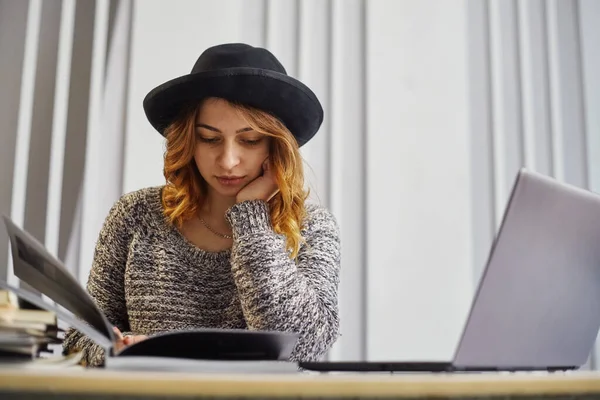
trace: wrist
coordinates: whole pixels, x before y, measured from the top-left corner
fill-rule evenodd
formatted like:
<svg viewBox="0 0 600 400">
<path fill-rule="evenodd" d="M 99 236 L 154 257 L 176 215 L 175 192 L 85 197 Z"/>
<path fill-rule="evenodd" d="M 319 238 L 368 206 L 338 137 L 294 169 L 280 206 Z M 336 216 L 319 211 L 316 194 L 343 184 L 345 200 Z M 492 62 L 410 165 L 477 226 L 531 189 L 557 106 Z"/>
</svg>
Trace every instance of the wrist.
<svg viewBox="0 0 600 400">
<path fill-rule="evenodd" d="M 226 218 L 229 222 L 234 232 L 234 237 L 246 233 L 251 233 L 265 230 L 271 226 L 270 221 L 269 206 L 265 201 L 257 199 L 251 200 L 244 200 L 241 198 L 239 203 L 232 206 L 226 213 Z"/>
</svg>

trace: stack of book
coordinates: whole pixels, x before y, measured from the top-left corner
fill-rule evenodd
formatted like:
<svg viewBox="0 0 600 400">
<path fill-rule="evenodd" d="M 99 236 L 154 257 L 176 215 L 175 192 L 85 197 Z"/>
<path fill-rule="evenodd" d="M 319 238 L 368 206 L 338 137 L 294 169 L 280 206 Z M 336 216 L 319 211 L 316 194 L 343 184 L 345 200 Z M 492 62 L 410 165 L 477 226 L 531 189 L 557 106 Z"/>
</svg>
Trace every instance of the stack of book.
<svg viewBox="0 0 600 400">
<path fill-rule="evenodd" d="M 56 313 L 39 308 L 18 298 L 11 290 L 0 290 L 0 363 L 4 363 L 31 360 L 53 353 L 52 345 L 61 344 L 64 331 L 58 328 Z"/>
</svg>

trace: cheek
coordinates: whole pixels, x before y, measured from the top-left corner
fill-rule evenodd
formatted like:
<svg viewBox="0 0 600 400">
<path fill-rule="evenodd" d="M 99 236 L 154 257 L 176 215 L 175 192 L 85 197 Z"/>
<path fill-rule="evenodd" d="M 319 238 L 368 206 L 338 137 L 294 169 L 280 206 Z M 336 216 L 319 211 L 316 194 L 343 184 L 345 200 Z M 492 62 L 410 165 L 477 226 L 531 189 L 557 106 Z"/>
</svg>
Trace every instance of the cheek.
<svg viewBox="0 0 600 400">
<path fill-rule="evenodd" d="M 270 154 L 270 146 L 268 141 L 264 141 L 266 142 L 261 146 L 261 148 L 257 150 L 258 155 L 258 159 L 259 158 L 262 160 L 266 159 Z"/>
<path fill-rule="evenodd" d="M 251 163 L 252 165 L 253 171 L 254 169 L 257 175 L 258 175 L 262 173 L 262 165 L 264 161 L 269 155 L 269 148 L 267 147 L 263 149 L 257 149 L 253 154 Z"/>
<path fill-rule="evenodd" d="M 201 174 L 203 174 L 207 171 L 208 167 L 211 163 L 210 158 L 210 153 L 205 151 L 205 150 L 198 147 L 195 152 L 194 155 L 194 159 L 197 167 Z"/>
</svg>

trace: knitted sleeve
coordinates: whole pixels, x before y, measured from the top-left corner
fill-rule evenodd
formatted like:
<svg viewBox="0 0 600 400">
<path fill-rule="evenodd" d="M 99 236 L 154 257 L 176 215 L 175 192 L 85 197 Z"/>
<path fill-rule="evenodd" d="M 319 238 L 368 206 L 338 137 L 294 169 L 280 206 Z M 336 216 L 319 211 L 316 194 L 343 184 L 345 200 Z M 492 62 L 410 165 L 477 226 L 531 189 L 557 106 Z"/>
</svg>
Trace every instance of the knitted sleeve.
<svg viewBox="0 0 600 400">
<path fill-rule="evenodd" d="M 129 326 L 125 301 L 124 286 L 124 273 L 131 236 L 128 227 L 132 226 L 131 197 L 126 195 L 114 204 L 104 222 L 97 241 L 94 254 L 93 262 L 87 284 L 87 290 L 110 323 L 117 327 L 124 333 L 129 332 Z M 83 365 L 98 366 L 104 362 L 104 349 L 95 343 L 89 337 L 72 328 L 67 331 L 63 345 L 63 354 L 67 354 L 77 351 L 83 351 Z"/>
<path fill-rule="evenodd" d="M 338 295 L 340 260 L 340 242 L 338 226 L 333 216 L 324 209 L 311 206 L 307 209 L 307 217 L 303 230 L 304 243 L 296 260 L 291 259 L 285 247 L 285 238 L 273 231 L 266 202 L 258 200 L 237 203 L 228 210 L 227 217 L 233 228 L 234 241 L 231 256 L 232 268 L 245 318 L 250 329 L 299 333 L 299 339 L 292 355 L 293 360 L 307 361 L 320 359 L 337 339 L 339 332 Z"/>
</svg>

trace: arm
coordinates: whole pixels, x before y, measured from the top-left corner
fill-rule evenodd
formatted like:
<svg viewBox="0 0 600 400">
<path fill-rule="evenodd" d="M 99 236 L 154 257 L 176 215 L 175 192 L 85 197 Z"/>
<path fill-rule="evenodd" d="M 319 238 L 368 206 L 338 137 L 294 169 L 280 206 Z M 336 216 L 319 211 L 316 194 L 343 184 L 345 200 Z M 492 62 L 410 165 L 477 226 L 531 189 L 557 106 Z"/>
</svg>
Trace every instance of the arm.
<svg viewBox="0 0 600 400">
<path fill-rule="evenodd" d="M 338 227 L 332 215 L 324 210 L 318 209 L 308 214 L 303 235 L 306 241 L 300 250 L 297 260 L 290 259 L 285 246 L 285 238 L 275 233 L 271 226 L 267 203 L 259 199 L 236 204 L 227 213 L 234 232 L 234 242 L 232 250 L 232 267 L 235 281 L 239 292 L 242 308 L 249 328 L 255 330 L 294 332 L 299 334 L 299 340 L 292 355 L 292 359 L 305 361 L 318 359 L 330 348 L 339 335 L 338 294 L 340 259 L 340 244 Z"/>
<path fill-rule="evenodd" d="M 109 322 L 124 332 L 129 330 L 124 290 L 124 273 L 131 236 L 128 228 L 131 224 L 130 219 L 131 215 L 126 197 L 122 197 L 111 209 L 102 227 L 96 244 L 93 262 L 87 284 L 87 290 Z M 97 345 L 92 340 L 75 329 L 71 328 L 67 331 L 63 345 L 63 354 L 79 351 L 83 351 L 83 364 L 91 366 L 99 366 L 104 360 L 104 349 Z"/>
</svg>

